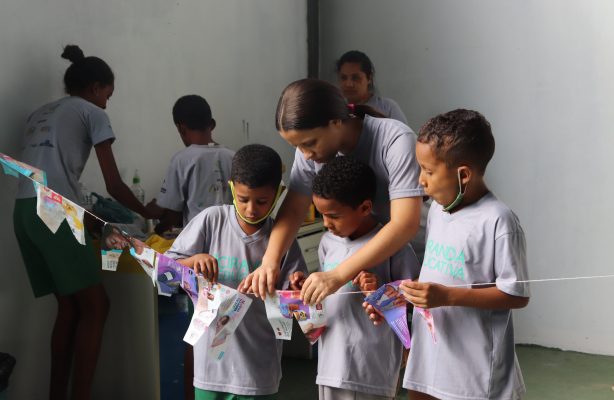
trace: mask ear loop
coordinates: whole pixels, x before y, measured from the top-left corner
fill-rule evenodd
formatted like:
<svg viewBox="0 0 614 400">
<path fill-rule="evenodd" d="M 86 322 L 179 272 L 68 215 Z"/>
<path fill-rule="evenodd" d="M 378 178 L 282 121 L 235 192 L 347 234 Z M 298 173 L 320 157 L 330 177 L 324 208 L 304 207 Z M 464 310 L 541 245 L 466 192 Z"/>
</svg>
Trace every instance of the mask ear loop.
<svg viewBox="0 0 614 400">
<path fill-rule="evenodd" d="M 236 195 L 234 187 L 233 181 L 228 181 L 231 191 L 233 200 L 233 204 L 236 212 L 239 217 L 245 222 L 251 225 L 256 225 L 268 218 L 273 211 L 281 195 L 285 189 L 285 186 L 279 184 L 275 198 L 269 210 L 266 215 L 259 219 L 255 221 L 249 219 L 242 215 L 237 206 Z"/>
<path fill-rule="evenodd" d="M 447 206 L 442 209 L 444 210 L 442 211 L 449 212 L 458 206 L 462 201 L 466 192 L 467 188 L 468 185 L 465 186 L 465 190 L 463 192 L 462 188 L 462 185 L 460 173 L 460 169 L 457 170 L 458 176 L 459 188 L 459 192 L 457 196 L 453 202 Z"/>
</svg>

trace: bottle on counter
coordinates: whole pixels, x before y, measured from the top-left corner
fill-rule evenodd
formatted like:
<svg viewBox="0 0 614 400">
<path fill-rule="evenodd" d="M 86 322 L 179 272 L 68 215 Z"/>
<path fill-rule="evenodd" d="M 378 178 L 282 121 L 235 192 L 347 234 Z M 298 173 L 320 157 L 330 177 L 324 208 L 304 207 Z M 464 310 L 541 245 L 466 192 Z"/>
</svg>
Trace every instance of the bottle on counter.
<svg viewBox="0 0 614 400">
<path fill-rule="evenodd" d="M 138 173 L 138 169 L 136 169 L 134 174 L 132 182 L 132 186 L 131 189 L 136 198 L 143 204 L 145 203 L 145 193 L 143 188 L 141 187 L 140 182 L 140 177 Z"/>
</svg>

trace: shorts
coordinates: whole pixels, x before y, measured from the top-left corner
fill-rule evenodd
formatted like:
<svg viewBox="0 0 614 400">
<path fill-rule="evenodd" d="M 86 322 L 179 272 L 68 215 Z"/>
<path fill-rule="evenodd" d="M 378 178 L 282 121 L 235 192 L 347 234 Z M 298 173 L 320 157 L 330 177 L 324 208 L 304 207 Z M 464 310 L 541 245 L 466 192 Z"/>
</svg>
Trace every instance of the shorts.
<svg viewBox="0 0 614 400">
<path fill-rule="evenodd" d="M 101 283 L 101 265 L 91 241 L 89 234 L 85 232 L 86 245 L 81 245 L 74 236 L 67 222 L 63 221 L 57 232 L 53 234 L 36 213 L 37 198 L 16 199 L 13 215 L 14 230 L 34 295 L 38 297 L 53 293 L 63 296 L 70 295 L 87 288 Z"/>
<path fill-rule="evenodd" d="M 270 395 L 239 395 L 228 393 L 211 391 L 195 388 L 195 400 L 277 400 L 276 394 Z"/>
</svg>

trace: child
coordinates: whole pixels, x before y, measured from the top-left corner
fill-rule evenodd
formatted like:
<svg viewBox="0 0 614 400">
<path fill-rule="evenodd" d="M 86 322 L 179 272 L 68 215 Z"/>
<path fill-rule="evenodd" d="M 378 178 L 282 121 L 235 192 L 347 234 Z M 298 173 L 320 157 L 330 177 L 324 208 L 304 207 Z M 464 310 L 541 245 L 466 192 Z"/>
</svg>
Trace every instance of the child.
<svg viewBox="0 0 614 400">
<path fill-rule="evenodd" d="M 526 307 L 529 300 L 529 284 L 515 282 L 528 279 L 524 233 L 515 214 L 489 191 L 483 179 L 486 167 L 494 152 L 495 145 L 489 122 L 477 111 L 455 110 L 430 119 L 420 130 L 416 152 L 421 169 L 420 181 L 426 192 L 434 200 L 428 216 L 426 253 L 418 282 L 405 281 L 400 287 L 406 299 L 417 306 L 430 309 L 436 327 L 437 343 L 433 341 L 425 319 L 414 313 L 412 347 L 403 383 L 411 399 L 518 399 L 524 395 L 525 389 L 515 352 L 511 309 Z M 489 286 L 472 286 L 472 284 L 491 282 Z"/>
<path fill-rule="evenodd" d="M 156 212 L 157 218 L 162 219 L 155 232 L 160 233 L 174 226 L 184 226 L 195 216 L 205 208 L 213 205 L 232 204 L 232 196 L 227 185 L 232 159 L 234 152 L 212 141 L 212 132 L 216 125 L 209 105 L 205 99 L 197 95 L 187 95 L 178 99 L 172 110 L 173 119 L 182 140 L 186 147 L 174 155 L 169 166 L 163 185 L 157 198 L 148 204 L 148 208 Z"/>
<path fill-rule="evenodd" d="M 254 144 L 242 147 L 233 157 L 230 182 L 234 195 L 234 206 L 225 205 L 210 207 L 204 210 L 188 223 L 167 254 L 209 278 L 236 289 L 248 273 L 260 265 L 269 237 L 273 222 L 269 215 L 279 197 L 282 165 L 279 155 L 269 147 Z M 231 399 L 271 398 L 278 390 L 281 374 L 281 358 L 282 342 L 277 340 L 266 316 L 264 302 L 254 300 L 234 334 L 230 338 L 227 352 L 221 360 L 212 359 L 209 349 L 215 334 L 215 329 L 209 329 L 194 347 L 194 385 L 197 399 Z M 293 271 L 306 271 L 306 266 L 297 243 L 296 239 L 283 260 L 279 288 L 288 288 L 287 278 Z"/>
<path fill-rule="evenodd" d="M 367 272 L 361 272 L 353 281 L 346 284 L 334 295 L 327 298 L 325 304 L 327 315 L 327 329 L 320 338 L 317 382 L 320 400 L 339 399 L 394 399 L 402 356 L 402 344 L 389 327 L 375 328 L 362 312 L 363 294 L 343 294 L 347 292 L 376 290 L 379 285 L 405 278 L 417 278 L 419 274 L 419 264 L 410 246 L 405 246 L 398 252 Z M 350 157 L 337 157 L 325 164 L 315 177 L 313 183 L 313 202 L 323 217 L 325 226 L 328 230 L 322 238 L 319 248 L 321 271 L 332 270 L 366 244 L 383 226 L 372 216 L 372 206 L 376 191 L 376 177 L 370 167 Z M 295 273 L 295 280 L 300 273 Z"/>
</svg>

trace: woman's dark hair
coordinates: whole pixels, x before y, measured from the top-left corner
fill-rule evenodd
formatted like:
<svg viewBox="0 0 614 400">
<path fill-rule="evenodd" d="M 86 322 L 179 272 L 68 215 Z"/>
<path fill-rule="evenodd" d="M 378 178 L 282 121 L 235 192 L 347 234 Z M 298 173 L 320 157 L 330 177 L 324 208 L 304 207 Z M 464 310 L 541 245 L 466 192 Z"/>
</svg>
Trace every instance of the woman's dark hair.
<svg viewBox="0 0 614 400">
<path fill-rule="evenodd" d="M 114 75 L 108 64 L 100 58 L 91 56 L 85 57 L 83 52 L 77 45 L 68 45 L 64 47 L 61 57 L 68 60 L 72 63 L 67 69 L 64 76 L 65 91 L 69 94 L 74 94 L 86 88 L 90 85 L 97 82 L 104 86 L 109 85 L 114 83 Z"/>
<path fill-rule="evenodd" d="M 435 155 L 439 160 L 444 161 L 449 168 L 456 167 L 465 163 L 475 167 L 483 174 L 495 151 L 495 143 L 490 124 L 483 115 L 476 111 L 463 109 L 457 109 L 436 116 L 427 121 L 421 128 L 416 141 L 430 145 Z"/>
<path fill-rule="evenodd" d="M 365 115 L 377 117 L 385 116 L 367 105 L 348 105 L 339 88 L 325 81 L 316 79 L 302 79 L 289 84 L 282 93 L 278 102 L 276 113 L 276 129 L 280 131 L 313 129 L 327 126 L 331 120 L 340 120 L 344 121 L 354 117 L 363 119 Z"/>
<path fill-rule="evenodd" d="M 252 189 L 267 186 L 277 188 L 281 182 L 282 168 L 282 162 L 280 157 L 276 151 L 267 146 L 259 144 L 250 144 L 240 148 L 233 157 L 232 162 L 230 178 L 234 183 L 240 183 L 245 185 Z"/>
<path fill-rule="evenodd" d="M 350 156 L 342 156 L 334 158 L 330 161 L 326 163 L 314 178 L 312 188 L 313 194 L 325 199 L 335 200 L 354 209 L 366 200 L 374 200 L 376 193 L 376 178 L 372 169 L 367 165 Z"/>
<path fill-rule="evenodd" d="M 212 111 L 207 101 L 203 97 L 196 95 L 186 95 L 177 100 L 172 110 L 173 120 L 175 124 L 183 124 L 188 128 L 194 130 L 205 130 L 212 127 Z"/>
<path fill-rule="evenodd" d="M 369 57 L 364 53 L 360 51 L 356 50 L 352 50 L 343 54 L 336 62 L 336 72 L 339 73 L 343 65 L 347 63 L 355 63 L 360 65 L 361 71 L 365 73 L 366 77 L 370 80 L 369 87 L 369 91 L 373 93 L 374 87 L 374 81 L 375 69 L 373 64 Z"/>
</svg>

